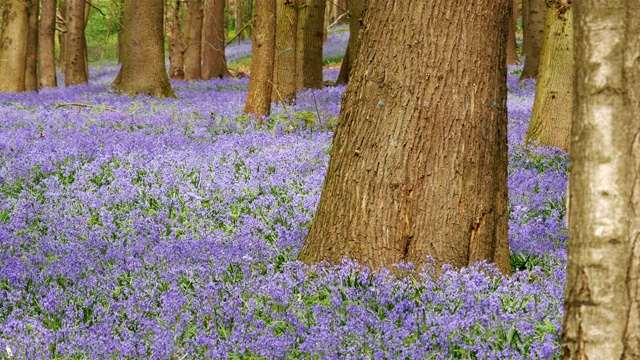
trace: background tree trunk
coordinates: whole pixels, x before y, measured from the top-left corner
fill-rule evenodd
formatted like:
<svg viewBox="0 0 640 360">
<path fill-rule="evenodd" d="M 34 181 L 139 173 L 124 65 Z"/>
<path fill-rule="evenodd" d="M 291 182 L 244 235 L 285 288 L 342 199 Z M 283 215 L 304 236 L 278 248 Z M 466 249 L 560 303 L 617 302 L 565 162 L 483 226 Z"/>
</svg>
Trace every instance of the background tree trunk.
<svg viewBox="0 0 640 360">
<path fill-rule="evenodd" d="M 58 60 L 58 65 L 63 72 L 66 67 L 66 55 L 67 25 L 67 0 L 58 0 L 58 13 L 59 17 L 56 19 L 59 25 L 60 30 L 58 34 L 59 49 Z"/>
<path fill-rule="evenodd" d="M 185 80 L 197 80 L 202 79 L 201 66 L 202 40 L 203 12 L 203 0 L 187 0 L 187 16 L 185 24 L 185 36 L 186 34 L 184 57 Z"/>
<path fill-rule="evenodd" d="M 347 53 L 344 58 L 336 84 L 348 84 L 349 74 L 358 49 L 358 41 L 361 27 L 362 15 L 364 8 L 364 0 L 349 0 L 349 12 L 351 15 L 349 21 L 350 35 L 347 47 Z"/>
<path fill-rule="evenodd" d="M 86 43 L 84 34 L 85 16 L 85 0 L 66 0 L 67 8 L 67 27 L 66 44 L 65 77 L 65 85 L 68 86 L 83 84 L 88 81 L 85 55 L 86 53 L 85 45 Z"/>
<path fill-rule="evenodd" d="M 334 140 L 330 162 L 317 213 L 298 259 L 308 263 L 328 260 L 335 263 L 347 256 L 373 269 L 403 261 L 412 262 L 420 269 L 431 255 L 438 266 L 447 263 L 459 268 L 484 260 L 495 263 L 502 272 L 510 273 L 510 263 L 507 230 L 507 161 L 506 58 L 507 25 L 511 16 L 511 1 L 433 0 L 420 2 L 369 0 L 364 15 L 359 51 L 343 101 Z M 397 34 L 411 34 L 410 38 L 398 40 Z"/>
<path fill-rule="evenodd" d="M 571 0 L 547 0 L 545 27 L 538 78 L 531 120 L 526 136 L 527 141 L 533 140 L 545 146 L 554 146 L 569 152 L 570 141 L 573 95 L 573 74 L 572 70 L 574 65 L 573 38 L 573 26 L 571 6 Z"/>
<path fill-rule="evenodd" d="M 214 78 L 221 78 L 231 76 L 226 66 L 225 53 L 225 23 L 224 18 L 225 0 L 205 0 L 203 33 L 202 68 L 202 78 L 206 80 Z"/>
<path fill-rule="evenodd" d="M 56 0 L 42 0 L 42 7 L 38 38 L 38 65 L 39 87 L 57 87 L 57 79 L 55 65 L 55 31 L 56 9 Z"/>
<path fill-rule="evenodd" d="M 153 96 L 174 96 L 166 70 L 164 58 L 164 31 L 163 27 L 164 5 L 164 0 L 125 0 L 123 12 L 123 33 L 124 47 L 122 57 L 122 66 L 119 74 L 112 86 L 123 92 L 133 95 L 143 94 Z"/>
<path fill-rule="evenodd" d="M 27 36 L 29 28 L 28 16 L 29 12 L 30 1 L 26 0 L 4 0 L 3 12 L 2 14 L 3 24 L 2 33 L 0 36 L 0 92 L 20 92 L 25 91 L 25 70 L 27 51 Z"/>
<path fill-rule="evenodd" d="M 323 88 L 323 76 L 322 71 L 323 63 L 322 52 L 323 46 L 325 1 L 311 0 L 298 0 L 298 16 L 296 50 L 296 69 L 297 89 L 310 88 Z"/>
<path fill-rule="evenodd" d="M 244 4 L 245 0 L 235 0 L 235 31 L 238 40 L 242 40 L 246 38 L 246 32 L 243 30 L 245 22 L 250 19 L 245 19 L 245 6 Z"/>
<path fill-rule="evenodd" d="M 168 36 L 169 50 L 169 70 L 170 78 L 176 80 L 184 80 L 184 45 L 182 41 L 182 37 L 180 23 L 180 1 L 175 0 L 171 0 L 166 11 L 166 24 Z"/>
<path fill-rule="evenodd" d="M 291 102 L 295 101 L 296 97 L 296 42 L 297 20 L 297 1 L 293 0 L 276 0 L 276 36 L 273 83 L 272 100 L 275 103 L 280 101 Z"/>
<path fill-rule="evenodd" d="M 516 32 L 516 26 L 518 10 L 518 4 L 519 0 L 512 0 L 513 4 L 512 9 L 512 16 L 511 21 L 509 27 L 509 32 L 507 40 L 507 64 L 519 64 L 519 59 L 517 51 Z"/>
<path fill-rule="evenodd" d="M 520 79 L 522 81 L 529 78 L 533 79 L 537 79 L 539 65 L 540 63 L 540 55 L 544 31 L 545 13 L 546 7 L 545 0 L 524 0 L 523 5 L 523 54 L 525 57 L 525 61 L 522 73 Z"/>
<path fill-rule="evenodd" d="M 563 359 L 640 359 L 640 242 L 638 238 L 640 234 L 640 143 L 640 68 L 637 63 L 640 50 L 640 1 L 613 0 L 604 2 L 590 1 L 574 1 L 576 50 L 575 85 L 576 97 L 570 160 L 571 164 L 569 198 L 569 241 L 564 326 L 562 339 Z"/>
<path fill-rule="evenodd" d="M 274 64 L 275 44 L 276 18 L 276 0 L 260 0 L 256 5 L 255 24 L 252 53 L 252 60 L 251 64 L 247 98 L 245 105 L 245 113 L 253 114 L 257 116 L 261 119 L 265 115 L 269 114 L 270 110 Z"/>
<path fill-rule="evenodd" d="M 38 62 L 37 58 L 38 46 L 38 31 L 40 0 L 31 0 L 31 4 L 29 10 L 29 25 L 27 41 L 27 51 L 25 69 L 25 91 L 38 91 Z"/>
</svg>

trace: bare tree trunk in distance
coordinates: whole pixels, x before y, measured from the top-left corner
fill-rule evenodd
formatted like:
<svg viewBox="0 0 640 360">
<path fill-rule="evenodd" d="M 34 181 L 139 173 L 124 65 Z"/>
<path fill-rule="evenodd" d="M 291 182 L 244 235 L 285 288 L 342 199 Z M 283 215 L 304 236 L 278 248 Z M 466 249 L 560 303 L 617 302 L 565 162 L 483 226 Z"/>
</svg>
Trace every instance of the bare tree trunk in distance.
<svg viewBox="0 0 640 360">
<path fill-rule="evenodd" d="M 37 51 L 39 84 L 40 87 L 57 87 L 57 79 L 55 65 L 55 31 L 56 9 L 56 0 L 42 0 L 42 6 L 41 17 L 38 36 L 38 53 Z"/>
<path fill-rule="evenodd" d="M 305 263 L 327 261 L 338 264 L 345 256 L 375 270 L 403 261 L 415 264 L 418 270 L 432 257 L 438 266 L 448 264 L 459 268 L 484 260 L 494 263 L 504 273 L 511 272 L 507 231 L 507 168 L 506 45 L 512 0 L 490 1 L 464 0 L 430 0 L 421 2 L 368 0 L 361 32 L 360 47 L 342 103 L 328 170 L 316 216 L 299 257 Z M 411 39 L 398 39 L 397 34 L 411 34 Z"/>
<path fill-rule="evenodd" d="M 349 21 L 350 35 L 346 51 L 349 53 L 345 55 L 343 60 L 336 84 L 348 84 L 349 74 L 358 50 L 358 42 L 360 31 L 363 11 L 364 9 L 364 0 L 350 0 L 348 5 L 349 7 L 349 12 L 351 15 Z"/>
<path fill-rule="evenodd" d="M 30 1 L 26 0 L 5 0 L 3 8 L 2 18 L 4 22 L 2 32 L 0 36 L 0 92 L 21 92 L 25 91 L 25 70 L 27 51 L 27 36 L 29 28 L 29 22 L 28 20 Z"/>
<path fill-rule="evenodd" d="M 518 10 L 517 11 L 518 4 L 518 0 L 513 0 L 512 13 L 513 11 L 511 22 L 509 26 L 509 32 L 507 40 L 507 64 L 519 64 L 519 58 L 517 53 L 516 30 L 516 25 Z"/>
<path fill-rule="evenodd" d="M 202 79 L 207 80 L 214 78 L 221 78 L 230 76 L 226 63 L 225 56 L 225 20 L 224 18 L 225 0 L 205 0 L 204 14 L 202 60 Z"/>
<path fill-rule="evenodd" d="M 562 359 L 640 359 L 640 192 L 640 91 L 640 67 L 637 62 L 640 51 L 640 0 L 611 0 L 602 2 L 594 1 L 575 1 L 573 5 L 575 13 L 575 99 L 570 160 L 571 164 L 569 195 L 569 235 L 567 277 L 564 308 L 565 312 L 562 336 Z"/>
<path fill-rule="evenodd" d="M 171 79 L 178 80 L 184 80 L 184 45 L 182 39 L 180 24 L 180 1 L 174 0 L 170 0 L 166 12 L 166 24 L 168 36 L 169 50 L 169 75 Z"/>
<path fill-rule="evenodd" d="M 59 26 L 61 30 L 58 35 L 59 47 L 58 61 L 58 65 L 62 70 L 64 72 L 66 60 L 66 45 L 68 24 L 67 21 L 67 0 L 58 0 L 58 13 L 59 17 L 57 19 Z"/>
<path fill-rule="evenodd" d="M 310 88 L 323 88 L 322 60 L 323 39 L 324 31 L 324 13 L 326 2 L 317 0 L 298 0 L 298 19 L 296 49 L 296 69 L 297 89 Z"/>
<path fill-rule="evenodd" d="M 170 97 L 174 96 L 166 70 L 164 55 L 164 31 L 163 27 L 164 7 L 165 0 L 125 0 L 123 12 L 123 33 L 124 47 L 122 57 L 122 66 L 119 74 L 112 86 L 120 91 L 134 96 L 140 94 L 159 97 L 163 96 Z"/>
<path fill-rule="evenodd" d="M 572 0 L 547 0 L 547 4 L 544 37 L 541 52 L 541 61 L 539 69 L 535 98 L 529 128 L 526 134 L 526 141 L 534 141 L 545 146 L 553 146 L 569 152 L 570 147 L 571 125 L 573 97 L 573 71 L 574 62 L 573 39 L 573 17 L 571 7 Z"/>
<path fill-rule="evenodd" d="M 198 80 L 202 79 L 201 66 L 202 40 L 203 12 L 203 0 L 187 0 L 187 16 L 185 26 L 185 35 L 186 35 L 184 56 L 185 74 L 185 80 Z"/>
<path fill-rule="evenodd" d="M 65 66 L 64 70 L 65 74 L 65 85 L 68 86 L 83 84 L 87 82 L 88 80 L 85 56 L 85 38 L 84 34 L 85 14 L 85 0 L 66 0 L 67 8 L 67 17 L 66 54 Z"/>
<path fill-rule="evenodd" d="M 262 122 L 262 117 L 269 114 L 271 102 L 272 85 L 274 62 L 276 27 L 276 0 L 261 0 L 256 3 L 255 26 L 253 39 L 252 58 L 248 88 L 248 92 L 244 112 L 250 114 L 255 114 Z"/>
<path fill-rule="evenodd" d="M 527 79 L 537 79 L 539 65 L 540 63 L 540 55 L 543 39 L 546 7 L 545 0 L 524 0 L 523 5 L 523 54 L 525 57 L 525 63 L 521 74 L 520 81 Z"/>
<path fill-rule="evenodd" d="M 297 0 L 276 0 L 276 38 L 274 64 L 273 89 L 271 99 L 273 103 L 284 101 L 288 103 L 295 101 L 296 97 L 296 43 L 297 21 Z"/>
<path fill-rule="evenodd" d="M 38 60 L 37 56 L 38 48 L 38 31 L 40 0 L 31 0 L 31 4 L 29 10 L 29 25 L 27 41 L 27 52 L 25 68 L 25 91 L 38 91 Z"/>
</svg>

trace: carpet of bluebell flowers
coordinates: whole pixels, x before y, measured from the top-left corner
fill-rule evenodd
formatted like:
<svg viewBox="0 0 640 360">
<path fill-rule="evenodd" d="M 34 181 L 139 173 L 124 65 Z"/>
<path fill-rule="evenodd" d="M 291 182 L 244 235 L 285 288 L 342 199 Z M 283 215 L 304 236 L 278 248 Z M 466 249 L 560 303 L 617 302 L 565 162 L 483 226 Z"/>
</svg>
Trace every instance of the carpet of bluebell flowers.
<svg viewBox="0 0 640 360">
<path fill-rule="evenodd" d="M 307 266 L 295 261 L 315 212 L 331 150 L 332 135 L 344 87 L 300 91 L 296 105 L 275 107 L 270 118 L 260 125 L 242 113 L 247 84 L 247 78 L 173 83 L 177 99 L 118 96 L 107 87 L 117 72 L 115 64 L 91 68 L 91 84 L 0 96 L 0 358 L 31 359 L 500 359 L 558 358 L 566 259 L 565 194 L 569 156 L 558 150 L 522 146 L 535 91 L 533 82 L 517 83 L 519 67 L 509 68 L 509 232 L 514 274 L 506 278 L 484 263 L 459 271 L 446 267 L 437 279 L 428 268 L 403 278 L 395 278 L 392 272 L 371 273 L 346 260 L 338 266 Z M 348 33 L 335 33 L 325 45 L 325 58 L 333 58 L 345 48 Z M 250 43 L 239 43 L 226 49 L 230 61 L 250 54 Z M 325 73 L 327 80 L 335 80 L 336 68 Z"/>
</svg>

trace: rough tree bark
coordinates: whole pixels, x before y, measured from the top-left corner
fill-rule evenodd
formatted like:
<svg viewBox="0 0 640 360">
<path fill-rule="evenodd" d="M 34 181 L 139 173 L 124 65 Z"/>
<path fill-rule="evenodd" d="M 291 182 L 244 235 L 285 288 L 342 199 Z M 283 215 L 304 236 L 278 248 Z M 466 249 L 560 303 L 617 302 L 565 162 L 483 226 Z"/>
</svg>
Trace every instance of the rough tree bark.
<svg viewBox="0 0 640 360">
<path fill-rule="evenodd" d="M 524 0 L 523 5 L 523 54 L 525 57 L 525 61 L 521 75 L 520 81 L 527 79 L 537 79 L 544 29 L 546 4 L 544 0 Z"/>
<path fill-rule="evenodd" d="M 364 0 L 350 0 L 348 4 L 350 16 L 349 22 L 350 36 L 345 56 L 343 60 L 336 84 L 347 84 L 353 61 L 355 58 L 358 48 L 358 41 L 361 25 L 362 17 L 362 13 L 364 9 Z"/>
<path fill-rule="evenodd" d="M 120 91 L 133 95 L 141 94 L 159 97 L 164 96 L 174 96 L 169 80 L 165 65 L 164 54 L 164 31 L 163 27 L 164 5 L 164 0 L 125 0 L 123 12 L 123 42 L 122 65 L 119 73 L 112 86 Z"/>
<path fill-rule="evenodd" d="M 554 146 L 569 152 L 570 142 L 573 95 L 573 68 L 574 64 L 572 0 L 547 0 L 545 27 L 535 98 L 529 128 L 526 134 L 526 141 L 534 141 L 546 146 Z"/>
<path fill-rule="evenodd" d="M 166 23 L 169 48 L 169 75 L 171 79 L 178 80 L 184 80 L 184 48 L 181 31 L 180 22 L 180 1 L 173 0 L 167 5 L 166 14 Z"/>
<path fill-rule="evenodd" d="M 39 17 L 40 0 L 31 0 L 31 4 L 29 10 L 29 26 L 27 40 L 27 51 L 25 69 L 25 91 L 38 91 L 38 62 L 37 58 L 38 44 L 38 26 L 39 22 L 38 15 Z"/>
<path fill-rule="evenodd" d="M 323 76 L 322 71 L 323 63 L 322 52 L 323 46 L 325 1 L 311 0 L 298 0 L 298 18 L 296 48 L 296 69 L 297 89 L 310 88 L 323 88 Z"/>
<path fill-rule="evenodd" d="M 185 33 L 186 37 L 184 43 L 185 47 L 184 56 L 184 64 L 185 80 L 197 80 L 202 79 L 201 66 L 202 42 L 203 14 L 203 0 L 187 0 L 187 15 L 185 25 Z"/>
<path fill-rule="evenodd" d="M 65 67 L 66 57 L 66 53 L 67 25 L 67 0 L 59 0 L 57 4 L 58 8 L 57 21 L 59 27 L 61 31 L 58 32 L 59 52 L 58 57 L 58 66 L 64 71 Z"/>
<path fill-rule="evenodd" d="M 297 0 L 276 0 L 276 38 L 274 62 L 274 69 L 272 99 L 274 103 L 281 101 L 292 102 L 296 99 L 296 42 L 297 20 Z"/>
<path fill-rule="evenodd" d="M 67 10 L 67 20 L 66 50 L 66 55 L 64 71 L 65 75 L 65 85 L 68 86 L 83 84 L 88 81 L 85 55 L 86 56 L 84 28 L 85 26 L 85 0 L 66 0 Z"/>
<path fill-rule="evenodd" d="M 29 11 L 30 1 L 26 0 L 5 0 L 3 8 L 2 18 L 4 22 L 2 32 L 0 36 L 0 92 L 20 92 L 25 91 L 25 70 L 27 50 L 27 35 L 29 27 L 28 17 Z"/>
<path fill-rule="evenodd" d="M 317 213 L 298 259 L 308 263 L 327 260 L 335 264 L 346 256 L 374 269 L 404 261 L 414 263 L 420 270 L 430 255 L 439 266 L 445 263 L 462 268 L 478 261 L 494 262 L 501 271 L 510 273 L 510 263 L 507 232 L 506 42 L 512 1 L 434 0 L 415 2 L 403 1 L 369 0 L 364 15 L 358 55 L 344 96 L 333 144 L 332 153 Z"/>
<path fill-rule="evenodd" d="M 230 76 L 226 63 L 225 56 L 225 37 L 224 16 L 225 0 L 205 0 L 203 32 L 202 67 L 202 78 L 206 80 L 214 78 L 221 78 Z"/>
<path fill-rule="evenodd" d="M 37 51 L 38 65 L 39 87 L 57 87 L 57 78 L 55 68 L 55 34 L 56 0 L 42 0 L 42 4 L 41 17 L 38 38 L 38 53 Z"/>
<path fill-rule="evenodd" d="M 574 1 L 575 13 L 575 96 L 571 151 L 571 164 L 569 198 L 569 240 L 564 326 L 562 338 L 563 359 L 640 359 L 640 191 L 640 78 L 640 0 L 620 0 L 598 1 Z"/>
<path fill-rule="evenodd" d="M 276 19 L 275 13 L 276 9 L 276 0 L 262 0 L 256 3 L 255 16 L 255 26 L 253 39 L 252 58 L 248 88 L 248 92 L 244 112 L 250 114 L 254 114 L 261 120 L 263 116 L 269 114 L 270 110 L 274 64 Z"/>
</svg>

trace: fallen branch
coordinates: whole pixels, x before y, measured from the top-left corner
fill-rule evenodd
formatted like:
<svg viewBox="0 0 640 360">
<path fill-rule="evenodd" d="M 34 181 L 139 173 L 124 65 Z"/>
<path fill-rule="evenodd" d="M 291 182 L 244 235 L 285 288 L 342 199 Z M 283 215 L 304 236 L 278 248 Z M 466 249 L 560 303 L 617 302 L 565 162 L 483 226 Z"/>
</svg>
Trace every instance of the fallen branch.
<svg viewBox="0 0 640 360">
<path fill-rule="evenodd" d="M 102 106 L 95 105 L 80 103 L 57 103 L 55 108 L 64 107 L 69 107 L 73 106 L 80 107 L 93 108 L 102 110 L 116 112 L 116 113 L 120 112 L 116 109 Z"/>
</svg>

